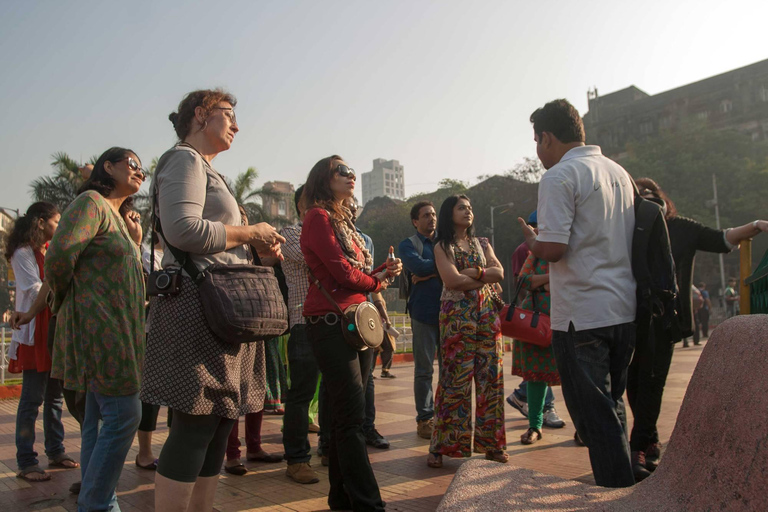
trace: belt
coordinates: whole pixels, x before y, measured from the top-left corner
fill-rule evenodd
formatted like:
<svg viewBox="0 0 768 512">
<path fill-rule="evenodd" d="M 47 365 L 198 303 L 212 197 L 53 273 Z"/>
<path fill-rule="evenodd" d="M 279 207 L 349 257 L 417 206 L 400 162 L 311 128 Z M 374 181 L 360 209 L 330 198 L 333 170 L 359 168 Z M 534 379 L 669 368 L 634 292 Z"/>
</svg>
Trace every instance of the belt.
<svg viewBox="0 0 768 512">
<path fill-rule="evenodd" d="M 323 315 L 313 315 L 306 317 L 310 324 L 316 324 L 322 321 L 328 325 L 333 325 L 337 324 L 340 320 L 339 314 L 330 312 Z"/>
</svg>

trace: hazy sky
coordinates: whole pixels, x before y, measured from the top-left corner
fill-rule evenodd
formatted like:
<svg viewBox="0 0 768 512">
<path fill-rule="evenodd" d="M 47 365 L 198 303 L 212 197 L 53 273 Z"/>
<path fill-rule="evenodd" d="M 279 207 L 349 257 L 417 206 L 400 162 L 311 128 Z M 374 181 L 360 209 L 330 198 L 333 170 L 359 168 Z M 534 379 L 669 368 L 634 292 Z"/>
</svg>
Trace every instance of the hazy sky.
<svg viewBox="0 0 768 512">
<path fill-rule="evenodd" d="M 477 175 L 502 172 L 536 151 L 528 118 L 533 109 L 554 98 L 565 97 L 586 113 L 588 88 L 596 85 L 602 95 L 633 84 L 652 94 L 768 58 L 763 36 L 768 3 L 760 1 L 523 2 L 519 1 L 245 1 L 241 2 L 0 0 L 0 151 L 3 156 L 0 206 L 26 209 L 30 202 L 29 183 L 33 178 L 50 173 L 51 153 L 62 151 L 82 161 L 116 144 L 134 149 L 146 165 L 176 142 L 168 115 L 189 90 L 220 86 L 236 94 L 239 131 L 232 148 L 213 161 L 219 171 L 232 177 L 254 165 L 260 172 L 259 184 L 269 180 L 287 180 L 299 185 L 317 159 L 340 153 L 359 173 L 371 170 L 373 158 L 398 159 L 405 167 L 406 195 L 433 189 L 443 177 L 474 181 Z"/>
</svg>

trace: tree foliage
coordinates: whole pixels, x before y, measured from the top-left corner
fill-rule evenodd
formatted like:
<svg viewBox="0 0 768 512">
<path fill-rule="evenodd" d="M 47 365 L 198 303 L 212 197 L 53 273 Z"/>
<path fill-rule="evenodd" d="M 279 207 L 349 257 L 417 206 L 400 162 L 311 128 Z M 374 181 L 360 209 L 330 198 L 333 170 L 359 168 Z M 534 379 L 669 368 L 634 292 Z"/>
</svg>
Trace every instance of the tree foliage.
<svg viewBox="0 0 768 512">
<path fill-rule="evenodd" d="M 504 173 L 504 175 L 522 182 L 531 183 L 538 183 L 546 170 L 543 166 L 538 158 L 524 157 L 523 162 L 519 163 Z"/>
<path fill-rule="evenodd" d="M 628 156 L 620 162 L 634 178 L 650 177 L 659 183 L 675 204 L 680 215 L 694 219 L 708 226 L 716 227 L 713 203 L 713 175 L 717 182 L 719 208 L 722 228 L 742 225 L 765 216 L 765 195 L 768 190 L 768 144 L 761 142 L 753 142 L 749 135 L 732 130 L 714 130 L 703 125 L 691 124 L 674 131 L 666 131 L 651 139 L 631 143 L 628 147 Z M 708 283 L 711 290 L 717 290 L 720 282 L 718 256 L 700 252 L 697 259 L 695 282 L 702 280 Z M 756 263 L 768 247 L 768 238 L 764 235 L 754 239 L 753 259 Z M 738 250 L 726 257 L 726 275 L 738 276 Z"/>
</svg>

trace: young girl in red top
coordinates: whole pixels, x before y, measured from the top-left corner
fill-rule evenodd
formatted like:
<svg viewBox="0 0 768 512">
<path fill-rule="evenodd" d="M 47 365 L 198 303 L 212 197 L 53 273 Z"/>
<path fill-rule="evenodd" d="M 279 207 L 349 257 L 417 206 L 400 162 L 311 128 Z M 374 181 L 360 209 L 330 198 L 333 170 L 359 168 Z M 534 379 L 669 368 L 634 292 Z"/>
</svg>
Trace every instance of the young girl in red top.
<svg viewBox="0 0 768 512">
<path fill-rule="evenodd" d="M 303 314 L 307 319 L 306 333 L 324 380 L 330 405 L 331 435 L 329 453 L 329 473 L 330 487 L 328 503 L 331 510 L 351 509 L 355 511 L 383 511 L 384 507 L 373 471 L 368 459 L 362 427 L 365 415 L 365 390 L 374 354 L 372 350 L 357 351 L 345 341 L 336 308 L 313 283 L 309 289 L 303 308 Z M 343 203 L 354 195 L 356 175 L 341 157 L 335 155 L 319 161 L 310 171 L 301 200 L 307 211 L 302 228 L 301 249 L 309 269 L 342 309 L 365 301 L 367 293 L 379 291 L 387 287 L 386 277 L 399 275 L 402 269 L 399 259 L 391 260 L 374 270 L 371 256 L 353 225 L 351 212 Z"/>
<path fill-rule="evenodd" d="M 50 476 L 39 466 L 38 455 L 34 449 L 35 437 L 35 423 L 41 405 L 43 405 L 43 423 L 45 438 L 45 452 L 49 460 L 49 465 L 75 469 L 80 466 L 66 454 L 63 443 L 64 429 L 61 419 L 62 413 L 63 395 L 61 381 L 50 377 L 52 361 L 47 344 L 48 328 L 51 313 L 45 301 L 50 289 L 44 282 L 44 261 L 46 249 L 57 227 L 61 216 L 55 205 L 45 202 L 38 202 L 31 205 L 24 216 L 17 220 L 7 240 L 5 256 L 13 268 L 16 280 L 16 310 L 10 322 L 14 328 L 10 354 L 10 371 L 23 373 L 21 394 L 16 421 L 16 436 L 18 476 L 27 480 L 36 481 L 50 480 Z"/>
</svg>

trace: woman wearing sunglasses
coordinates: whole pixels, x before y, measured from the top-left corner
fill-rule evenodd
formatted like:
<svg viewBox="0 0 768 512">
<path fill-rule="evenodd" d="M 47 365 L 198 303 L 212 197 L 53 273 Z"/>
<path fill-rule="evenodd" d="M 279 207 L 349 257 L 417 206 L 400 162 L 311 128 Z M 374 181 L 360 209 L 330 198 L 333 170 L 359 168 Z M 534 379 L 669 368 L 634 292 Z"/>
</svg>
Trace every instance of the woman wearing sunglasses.
<svg viewBox="0 0 768 512">
<path fill-rule="evenodd" d="M 130 150 L 114 146 L 100 156 L 78 196 L 62 214 L 58 229 L 53 237 L 45 259 L 45 276 L 54 295 L 53 313 L 57 315 L 53 352 L 52 377 L 63 380 L 64 389 L 86 392 L 85 415 L 81 431 L 82 440 L 81 457 L 82 485 L 78 500 L 79 511 L 117 509 L 115 489 L 141 417 L 139 394 L 144 348 L 144 304 L 145 296 L 140 247 L 142 232 L 139 215 L 132 208 L 132 196 L 140 190 L 144 177 L 139 158 Z"/>
<path fill-rule="evenodd" d="M 160 454 L 155 481 L 155 510 L 166 511 L 211 511 L 230 432 L 239 416 L 262 411 L 265 391 L 263 342 L 236 344 L 221 339 L 212 333 L 205 317 L 199 291 L 187 273 L 183 271 L 177 294 L 152 297 L 141 398 L 144 402 L 172 407 L 173 419 L 169 436 Z M 280 257 L 280 243 L 285 240 L 268 224 L 243 225 L 237 202 L 224 179 L 212 166 L 214 157 L 230 148 L 239 129 L 235 115 L 236 98 L 221 90 L 200 90 L 189 93 L 169 117 L 180 142 L 161 156 L 154 175 L 151 191 L 164 249 L 163 269 L 178 268 L 188 259 L 199 272 L 213 264 L 231 265 L 249 263 L 248 245 L 254 246 L 262 256 Z"/>
<path fill-rule="evenodd" d="M 382 511 L 384 507 L 376 480 L 368 458 L 362 426 L 365 416 L 365 391 L 374 355 L 373 350 L 357 351 L 345 341 L 337 308 L 323 294 L 318 287 L 311 284 L 303 306 L 303 314 L 307 321 L 306 334 L 322 374 L 329 402 L 331 434 L 329 452 L 329 474 L 330 486 L 328 504 L 331 510 Z M 372 258 L 352 221 L 352 213 L 343 203 L 353 197 L 356 175 L 341 157 L 335 155 L 318 161 L 309 173 L 301 201 L 306 210 L 301 236 L 301 249 L 310 271 L 342 309 L 365 301 L 367 293 L 380 291 L 388 286 L 386 278 L 400 274 L 402 266 L 398 258 L 374 269 Z"/>
</svg>

